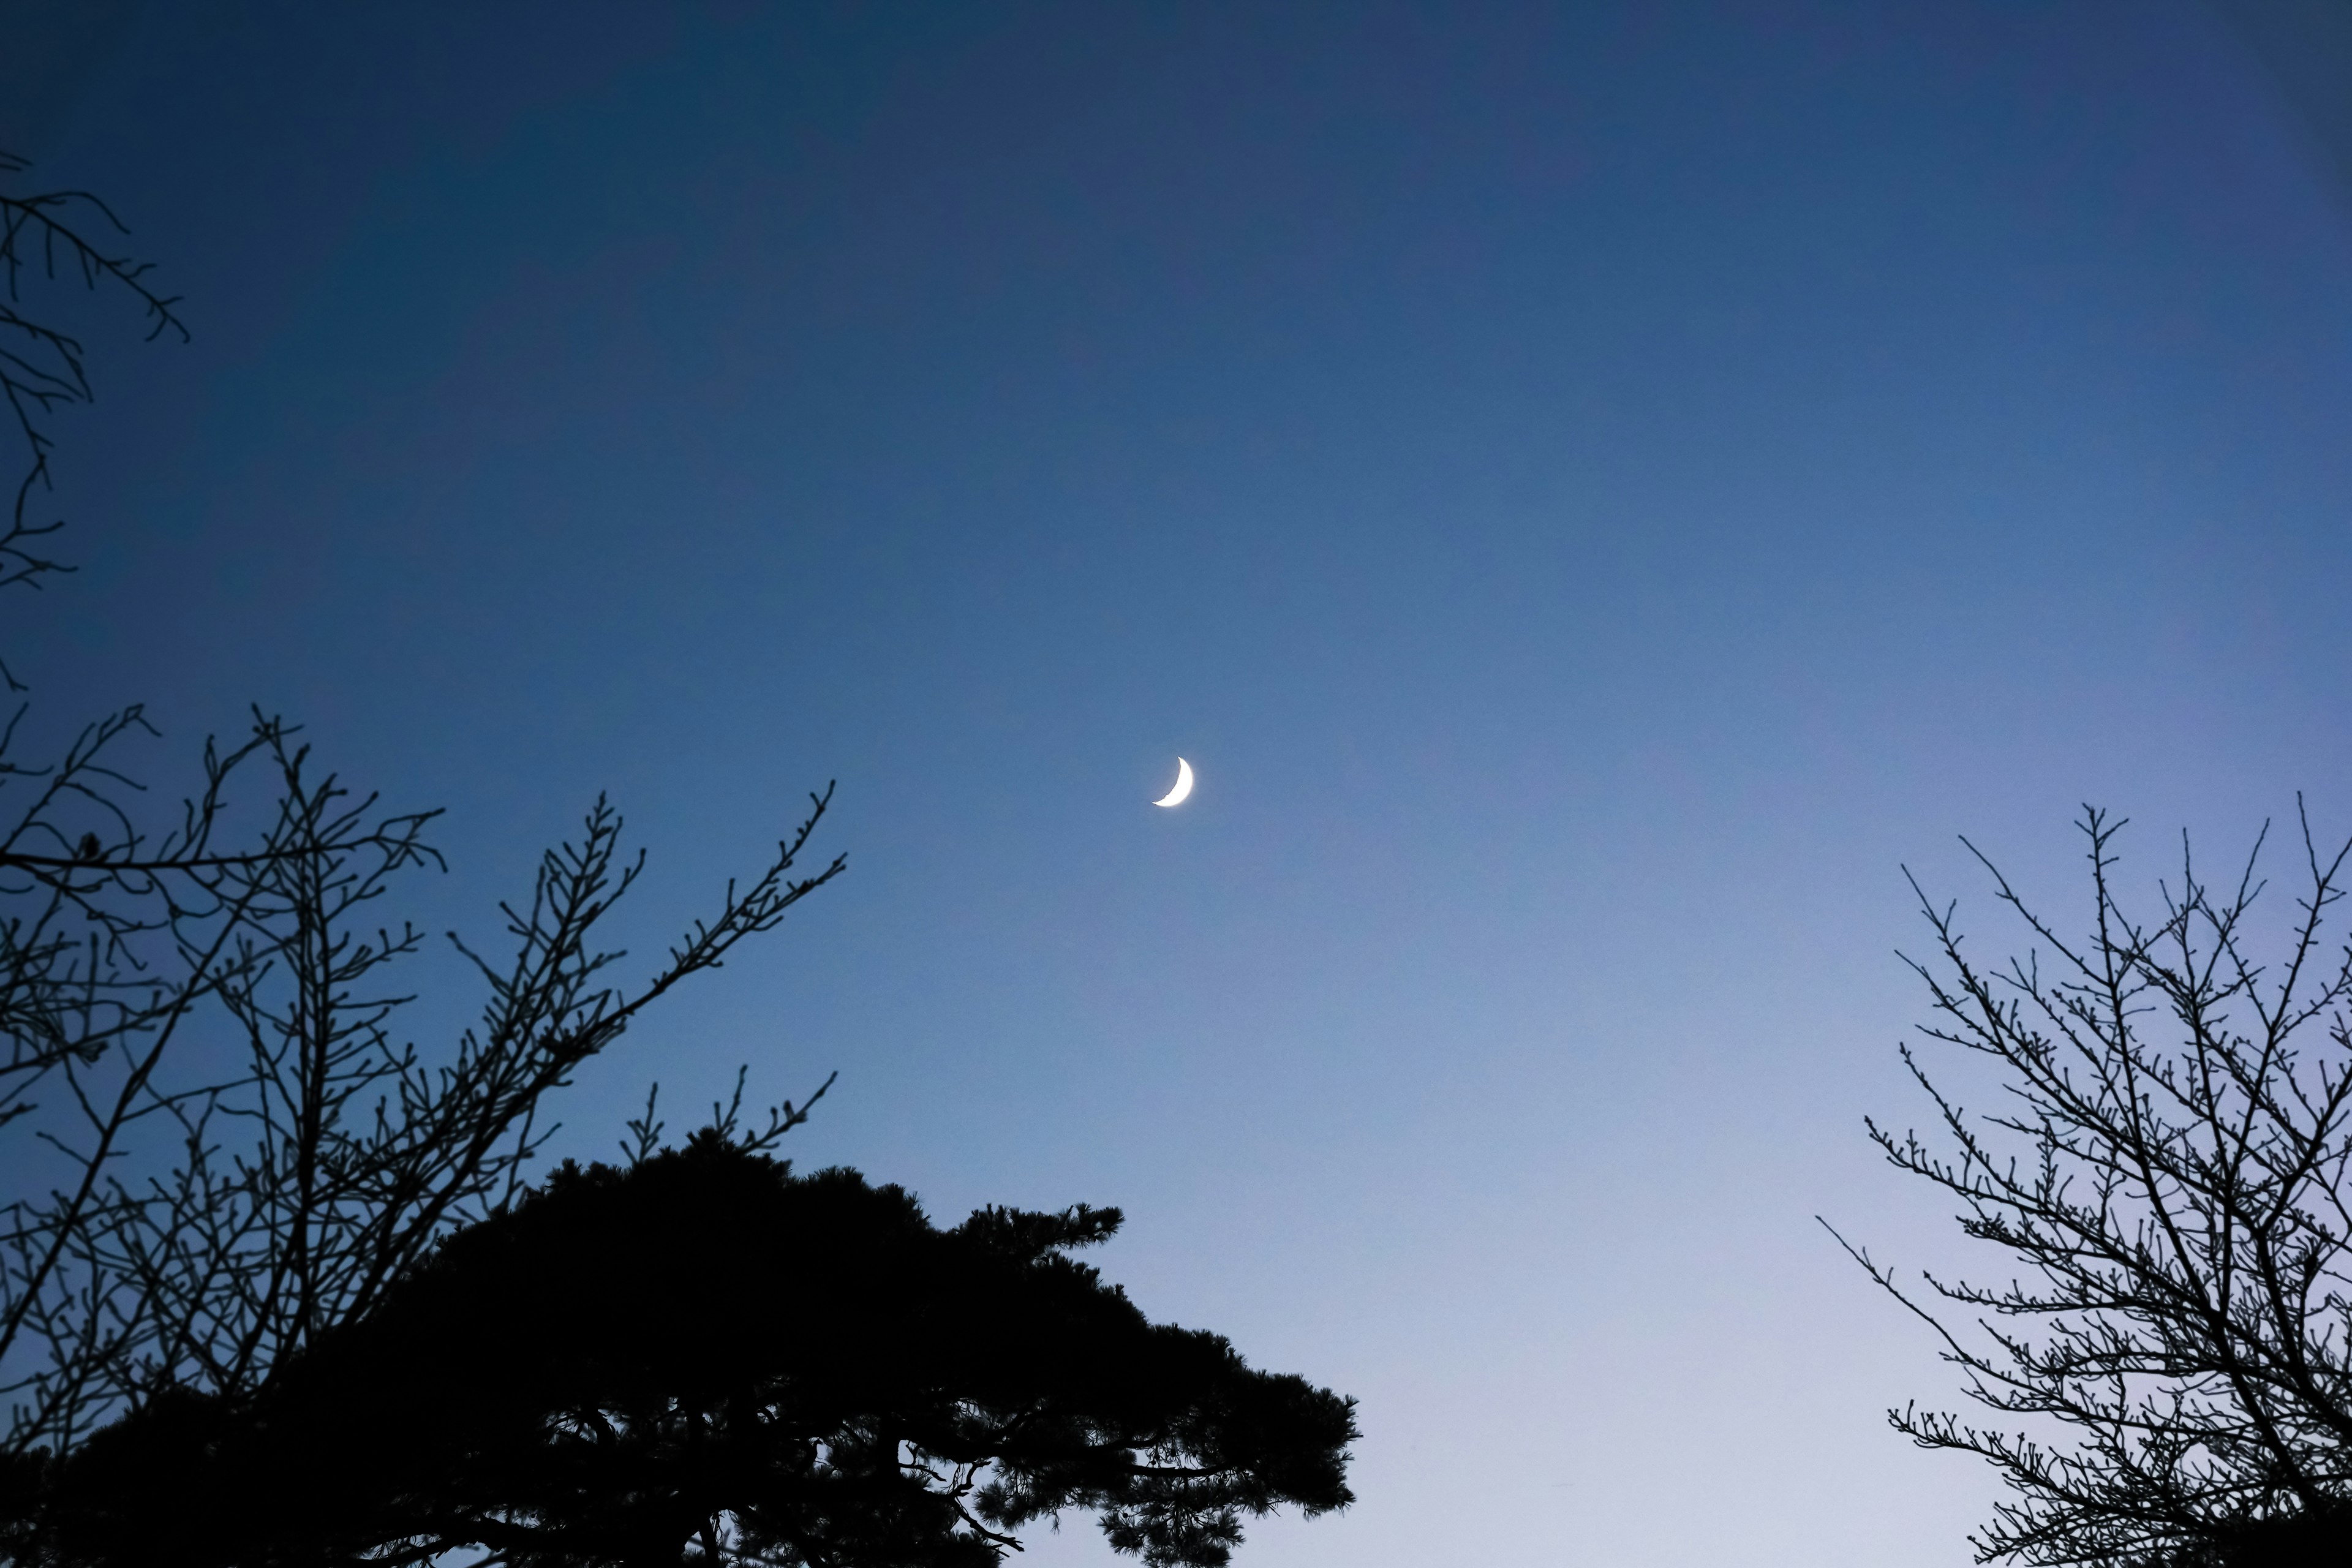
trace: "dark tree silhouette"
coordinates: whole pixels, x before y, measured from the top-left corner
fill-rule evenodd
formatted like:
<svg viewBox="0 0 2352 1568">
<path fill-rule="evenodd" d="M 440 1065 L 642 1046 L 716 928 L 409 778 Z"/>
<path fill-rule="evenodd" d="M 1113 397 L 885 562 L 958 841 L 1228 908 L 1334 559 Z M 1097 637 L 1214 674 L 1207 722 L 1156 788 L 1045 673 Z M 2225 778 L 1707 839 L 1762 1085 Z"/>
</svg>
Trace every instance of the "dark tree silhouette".
<svg viewBox="0 0 2352 1568">
<path fill-rule="evenodd" d="M 804 878 L 794 868 L 830 799 L 829 789 L 758 875 L 725 893 L 640 985 L 614 984 L 597 929 L 643 862 L 621 851 L 619 816 L 600 799 L 579 838 L 545 857 L 528 905 L 506 910 L 510 957 L 476 963 L 490 994 L 479 1026 L 440 1053 L 423 1053 L 394 1033 L 404 994 L 394 973 L 423 937 L 382 911 L 401 876 L 440 862 L 424 836 L 436 813 L 388 811 L 313 764 L 293 727 L 259 712 L 241 743 L 205 747 L 198 787 L 177 810 L 153 811 L 121 753 L 154 731 L 136 705 L 90 722 L 49 763 L 25 761 L 23 701 L 0 724 L 0 1119 L 11 1190 L 0 1210 L 0 1454 L 68 1453 L 95 1428 L 168 1390 L 249 1395 L 317 1333 L 367 1315 L 391 1281 L 452 1228 L 504 1210 L 551 1129 L 544 1098 L 685 978 L 713 967 L 844 868 L 840 859 Z M 187 333 L 145 264 L 122 254 L 115 215 L 88 193 L 26 188 L 22 161 L 0 155 L 0 384 L 23 443 L 25 467 L 0 542 L 0 592 L 37 589 L 67 569 L 52 552 L 58 521 L 37 511 L 51 485 L 52 416 L 91 396 L 82 343 L 36 302 L 41 289 L 90 290 L 136 305 L 152 335 Z M 779 1132 L 806 1113 L 785 1102 L 769 1124 Z"/>
<path fill-rule="evenodd" d="M 1071 1509 L 1097 1513 L 1113 1544 L 1160 1568 L 1223 1563 L 1247 1514 L 1343 1507 L 1351 1405 L 1297 1379 L 1252 1373 L 1218 1336 L 1153 1325 L 1066 1250 L 1110 1235 L 1115 1211 L 982 1212 L 950 1232 L 933 1228 L 906 1194 L 839 1172 L 798 1180 L 766 1154 L 809 1110 L 788 1101 L 745 1129 L 738 1094 L 685 1151 L 661 1153 L 650 1100 L 625 1167 L 566 1168 L 534 1194 L 529 1170 L 550 1133 L 545 1098 L 686 977 L 714 967 L 844 868 L 795 874 L 829 790 L 756 878 L 726 892 L 640 985 L 614 984 L 597 929 L 643 862 L 620 851 L 620 818 L 600 800 L 578 840 L 545 856 L 530 902 L 506 910 L 510 958 L 473 961 L 489 993 L 480 1026 L 431 1056 L 394 1034 L 405 995 L 394 974 L 423 937 L 379 912 L 403 874 L 440 863 L 424 835 L 435 813 L 390 813 L 312 765 L 293 728 L 259 713 L 245 742 L 207 751 L 195 794 L 157 826 L 118 753 L 152 729 L 135 706 L 89 725 L 52 764 L 21 761 L 21 705 L 0 732 L 0 1118 L 16 1192 L 0 1222 L 0 1552 L 26 1564 L 418 1563 L 456 1549 L 520 1565 L 655 1563 L 981 1565 L 1015 1545 L 1012 1531 Z M 60 280 L 127 289 L 159 331 L 180 331 L 173 302 L 100 238 L 120 226 L 89 196 L 16 191 L 16 161 L 0 161 L 0 381 L 26 443 L 27 468 L 0 545 L 0 589 L 36 588 L 65 567 L 48 552 L 57 524 L 29 510 L 50 483 L 48 415 L 89 395 L 79 342 L 23 306 L 20 283 Z"/>
<path fill-rule="evenodd" d="M 2151 1559 L 2147 1568 L 2330 1568 L 2352 1560 L 2352 1510 L 2332 1506 L 2322 1510 L 2276 1517 L 2217 1530 L 2208 1541 Z"/>
<path fill-rule="evenodd" d="M 93 395 L 81 342 L 26 303 L 26 285 L 74 280 L 89 291 L 110 285 L 139 304 L 147 321 L 149 340 L 169 333 L 186 341 L 189 331 L 175 312 L 179 300 L 160 294 L 147 280 L 152 267 L 115 248 L 129 232 L 106 204 L 87 191 L 15 189 L 28 167 L 25 161 L 0 149 L 0 386 L 25 447 L 26 459 L 6 526 L 0 529 L 0 588 L 38 584 L 44 576 L 70 568 L 44 552 L 61 522 L 39 518 L 31 508 L 50 485 L 48 416 L 62 405 L 89 402 Z"/>
<path fill-rule="evenodd" d="M 1905 1047 L 1904 1058 L 1936 1107 L 1945 1146 L 1870 1125 L 1889 1162 L 1958 1199 L 1964 1234 L 1999 1247 L 2020 1276 L 2005 1285 L 1937 1279 L 1917 1297 L 1857 1248 L 1848 1247 L 1878 1282 L 1933 1327 L 1990 1426 L 1906 1406 L 1889 1419 L 1922 1447 L 1974 1453 L 1996 1466 L 2016 1494 L 1973 1540 L 1980 1561 L 2211 1568 L 2347 1560 L 2352 1527 L 2352 950 L 2327 931 L 2352 845 L 2324 854 L 2303 819 L 2301 881 L 2290 916 L 2267 931 L 2258 926 L 2260 838 L 2239 875 L 2217 891 L 2201 880 L 2184 837 L 2177 879 L 2160 885 L 2158 911 L 2146 920 L 2129 913 L 2116 884 L 2117 820 L 2085 809 L 2092 893 L 2087 932 L 2068 937 L 2032 910 L 1988 859 L 1998 898 L 2022 921 L 2032 950 L 1995 968 L 1966 956 L 1952 909 L 1921 900 L 1939 948 L 1934 963 L 1917 963 L 1937 1016 L 1921 1033 L 1989 1066 L 2000 1097 L 1993 1110 L 1969 1115 Z"/>
<path fill-rule="evenodd" d="M 1109 1237 L 1120 1215 L 1077 1205 L 1056 1215 L 983 1208 L 953 1230 L 933 1228 L 909 1194 L 837 1169 L 802 1178 L 719 1129 L 625 1167 L 566 1165 L 533 1197 L 453 1236 L 362 1320 L 317 1337 L 257 1394 L 159 1397 L 61 1462 L 23 1461 L 13 1478 L 15 1556 L 57 1565 L 405 1563 L 468 1547 L 517 1568 L 737 1563 L 907 1568 L 984 1568 L 1018 1543 L 1010 1531 L 1067 1510 L 1096 1513 L 1113 1545 L 1159 1568 L 1225 1563 L 1244 1517 L 1288 1504 L 1311 1514 L 1344 1507 L 1353 1403 L 1294 1377 L 1251 1371 L 1223 1337 L 1155 1323 L 1067 1251 Z"/>
</svg>

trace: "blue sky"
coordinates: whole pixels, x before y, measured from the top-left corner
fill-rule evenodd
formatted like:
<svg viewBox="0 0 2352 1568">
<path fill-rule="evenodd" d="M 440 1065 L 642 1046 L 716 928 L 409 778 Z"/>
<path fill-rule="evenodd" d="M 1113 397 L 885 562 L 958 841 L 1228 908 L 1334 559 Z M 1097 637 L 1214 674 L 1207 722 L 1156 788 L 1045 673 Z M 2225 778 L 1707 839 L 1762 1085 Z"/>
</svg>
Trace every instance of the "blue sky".
<svg viewBox="0 0 2352 1568">
<path fill-rule="evenodd" d="M 647 960 L 833 778 L 848 878 L 585 1073 L 564 1107 L 566 1150 L 605 1149 L 652 1077 L 684 1113 L 747 1064 L 771 1098 L 842 1073 L 797 1154 L 907 1183 L 946 1215 L 981 1202 L 1120 1204 L 1131 1218 L 1104 1263 L 1144 1304 L 1363 1399 L 1355 1510 L 1255 1530 L 1244 1563 L 1960 1564 L 1990 1483 L 1885 1431 L 1885 1406 L 1951 1393 L 1928 1342 L 1834 1252 L 1816 1213 L 1905 1260 L 1949 1256 L 1940 1209 L 1873 1161 L 1860 1116 L 1914 1117 L 1893 1047 L 1921 1012 L 1906 864 L 2008 944 L 1955 837 L 1965 832 L 2055 899 L 2075 895 L 2078 803 L 2128 814 L 2147 877 L 2182 826 L 2233 851 L 2306 790 L 2321 828 L 2344 833 L 2352 441 L 2352 163 L 2293 71 L 2342 41 L 2313 6 L 2153 4 L 1790 4 L 834 6 L 134 7 L 51 56 L 0 130 L 55 182 L 104 191 L 189 305 L 184 349 L 89 320 L 100 402 L 63 424 L 58 489 L 82 574 L 5 613 L 46 723 L 143 700 L 167 727 L 158 782 L 253 701 L 300 719 L 332 764 L 397 804 L 444 805 L 452 872 L 415 889 L 420 922 L 488 933 L 539 850 L 608 789 L 655 859 L 623 922 Z M 474 1001 L 437 958 L 416 1026 L 429 1038 Z M 1090 1530 L 1069 1529 L 1028 1562 L 1108 1561 Z M 1200 771 L 1190 805 L 1155 812 L 1180 753 Z"/>
</svg>

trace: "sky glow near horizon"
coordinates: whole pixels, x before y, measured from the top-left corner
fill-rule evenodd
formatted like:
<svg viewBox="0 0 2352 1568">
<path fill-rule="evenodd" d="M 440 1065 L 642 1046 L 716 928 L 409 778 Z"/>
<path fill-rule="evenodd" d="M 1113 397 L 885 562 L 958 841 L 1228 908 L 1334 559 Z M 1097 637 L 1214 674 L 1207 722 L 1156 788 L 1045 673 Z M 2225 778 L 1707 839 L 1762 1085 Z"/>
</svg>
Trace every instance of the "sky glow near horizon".
<svg viewBox="0 0 2352 1568">
<path fill-rule="evenodd" d="M 187 307 L 194 344 L 142 346 L 119 313 L 86 317 L 100 402 L 58 421 L 58 496 L 79 574 L 10 606 L 9 656 L 53 734 L 106 705 L 144 700 L 167 732 L 147 771 L 163 795 L 250 701 L 303 721 L 327 764 L 398 805 L 441 805 L 451 866 L 395 912 L 488 940 L 539 853 L 606 789 L 653 861 L 617 922 L 644 963 L 838 779 L 819 848 L 850 873 L 588 1069 L 562 1106 L 562 1153 L 608 1152 L 655 1078 L 677 1131 L 745 1065 L 772 1100 L 841 1074 L 793 1153 L 909 1185 L 949 1218 L 980 1203 L 1119 1205 L 1129 1225 L 1098 1260 L 1144 1306 L 1362 1400 L 1354 1510 L 1252 1529 L 1243 1568 L 1452 1563 L 1956 1568 L 1994 1489 L 1966 1460 L 1909 1449 L 1881 1412 L 1955 1393 L 1928 1338 L 1840 1256 L 1814 1215 L 1906 1264 L 1954 1258 L 1944 1211 L 1874 1160 L 1860 1118 L 1921 1119 L 1894 1054 L 1924 999 L 1897 956 L 1924 934 L 1901 868 L 2011 952 L 1962 832 L 2061 910 L 2080 910 L 2079 804 L 2131 816 L 2130 870 L 2152 889 L 2184 826 L 2224 859 L 2306 794 L 2322 834 L 2349 832 L 2346 588 L 2352 584 L 2352 161 L 2262 51 L 2337 58 L 2298 4 L 1849 5 L 552 8 L 131 7 L 58 46 L 39 92 L 0 73 L 0 141 L 113 204 Z M 476 1005 L 461 968 L 435 954 L 412 1028 L 429 1047 Z M 1114 1559 L 1075 1521 L 1023 1559 L 1044 1568 Z M 1153 810 L 1180 752 L 1214 780 L 1179 811 Z"/>
</svg>

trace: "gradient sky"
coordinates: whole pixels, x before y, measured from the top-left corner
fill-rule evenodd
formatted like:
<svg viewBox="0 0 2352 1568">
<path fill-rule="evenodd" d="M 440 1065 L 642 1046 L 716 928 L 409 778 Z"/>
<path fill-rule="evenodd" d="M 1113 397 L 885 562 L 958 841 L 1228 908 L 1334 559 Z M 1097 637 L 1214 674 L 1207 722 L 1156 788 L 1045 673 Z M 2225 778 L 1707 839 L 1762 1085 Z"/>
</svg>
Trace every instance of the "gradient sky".
<svg viewBox="0 0 2352 1568">
<path fill-rule="evenodd" d="M 1927 1338 L 1834 1250 L 1817 1213 L 1905 1263 L 1949 1255 L 1945 1208 L 1875 1163 L 1861 1116 L 1916 1117 L 1893 1047 L 1923 1012 L 1906 864 L 2008 951 L 1958 833 L 2080 910 L 2073 815 L 2089 800 L 2133 817 L 2131 871 L 2152 878 L 2182 826 L 2232 854 L 2305 790 L 2323 829 L 2352 831 L 2347 710 L 2352 552 L 2352 161 L 2323 4 L 1774 4 L 180 6 L 24 10 L 0 130 L 52 182 L 103 191 L 187 303 L 193 345 L 141 347 L 126 318 L 88 317 L 100 402 L 61 421 L 58 489 L 81 575 L 4 609 L 45 731 L 137 699 L 166 726 L 149 776 L 177 788 L 197 742 L 257 702 L 305 721 L 322 758 L 398 805 L 444 805 L 452 873 L 415 886 L 418 919 L 489 937 L 539 850 L 609 789 L 654 866 L 618 922 L 644 963 L 833 778 L 848 877 L 588 1070 L 563 1105 L 565 1152 L 599 1152 L 656 1077 L 680 1126 L 745 1063 L 770 1099 L 842 1075 L 795 1152 L 909 1184 L 945 1217 L 982 1202 L 1119 1204 L 1129 1226 L 1101 1259 L 1143 1305 L 1362 1399 L 1354 1510 L 1254 1529 L 1244 1568 L 1471 1563 L 1948 1568 L 1994 1491 L 1969 1460 L 1910 1450 L 1881 1412 L 1953 1390 Z M 477 998 L 436 956 L 415 1026 L 431 1041 Z M 1040 1568 L 1113 1560 L 1083 1525 L 1031 1546 Z M 1154 811 L 1181 752 L 1200 770 L 1192 803 Z"/>
</svg>

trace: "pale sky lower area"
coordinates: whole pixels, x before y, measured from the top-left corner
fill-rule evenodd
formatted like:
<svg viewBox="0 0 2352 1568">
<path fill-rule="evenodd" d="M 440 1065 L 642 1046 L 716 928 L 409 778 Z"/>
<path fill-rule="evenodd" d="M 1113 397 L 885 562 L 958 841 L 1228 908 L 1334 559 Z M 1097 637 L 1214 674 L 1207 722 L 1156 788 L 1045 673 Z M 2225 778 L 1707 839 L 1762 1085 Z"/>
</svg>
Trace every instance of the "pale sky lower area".
<svg viewBox="0 0 2352 1568">
<path fill-rule="evenodd" d="M 2346 722 L 2352 534 L 2352 180 L 2343 12 L 2317 3 L 1792 4 L 1744 5 L 173 6 L 26 7 L 0 81 L 0 142 L 109 199 L 187 308 L 188 347 L 89 318 L 99 403 L 60 423 L 58 496 L 82 573 L 12 615 L 11 658 L 56 730 L 112 702 L 150 704 L 159 785 L 254 702 L 305 721 L 321 758 L 394 803 L 440 806 L 452 871 L 413 889 L 417 923 L 490 934 L 543 847 L 607 789 L 654 858 L 621 922 L 642 966 L 833 779 L 846 878 L 591 1068 L 563 1104 L 562 1152 L 608 1152 L 655 1078 L 679 1128 L 745 1065 L 771 1100 L 841 1074 L 795 1153 L 908 1184 L 945 1218 L 982 1203 L 1120 1205 L 1129 1222 L 1099 1261 L 1142 1305 L 1361 1399 L 1354 1510 L 1252 1528 L 1243 1567 L 1957 1568 L 1997 1489 L 1966 1459 L 1911 1450 L 1882 1413 L 1956 1393 L 1929 1338 L 1841 1256 L 1815 1215 L 1906 1266 L 1969 1258 L 1941 1205 L 1878 1163 L 1860 1122 L 1922 1119 L 1894 1053 L 1925 1012 L 1907 866 L 1997 952 L 2014 947 L 1960 833 L 2068 912 L 2084 907 L 2074 816 L 2086 800 L 2132 817 L 2127 870 L 2152 889 L 2184 829 L 2232 856 L 2305 793 L 2323 833 L 2352 833 Z M 476 1003 L 458 967 L 421 964 L 420 1039 L 440 1040 Z M 1114 1561 L 1077 1521 L 1024 1556 L 1035 1568 Z M 1158 811 L 1181 754 L 1198 773 L 1190 800 Z"/>
</svg>

